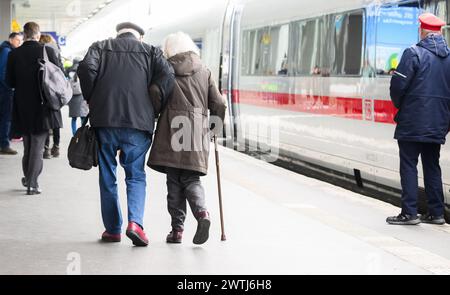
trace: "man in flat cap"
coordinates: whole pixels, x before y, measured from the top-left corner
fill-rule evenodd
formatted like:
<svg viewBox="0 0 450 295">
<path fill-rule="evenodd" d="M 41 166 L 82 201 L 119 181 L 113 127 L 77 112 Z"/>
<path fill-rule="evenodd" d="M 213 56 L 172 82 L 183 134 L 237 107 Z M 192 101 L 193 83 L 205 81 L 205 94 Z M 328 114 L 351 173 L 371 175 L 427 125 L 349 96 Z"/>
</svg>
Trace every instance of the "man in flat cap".
<svg viewBox="0 0 450 295">
<path fill-rule="evenodd" d="M 390 90 L 391 99 L 398 110 L 395 120 L 397 124 L 394 138 L 398 140 L 400 159 L 400 171 L 402 191 L 402 210 L 399 216 L 386 218 L 389 224 L 412 225 L 422 223 L 444 224 L 444 202 L 442 178 L 439 162 L 441 145 L 445 144 L 450 122 L 450 51 L 441 33 L 441 27 L 446 23 L 430 13 L 426 13 L 419 16 L 420 26 L 420 42 L 404 51 L 401 61 L 392 78 Z M 422 160 L 423 176 L 428 203 L 428 213 L 419 218 L 417 214 L 418 184 L 418 174 L 417 167 L 419 154 Z"/>
<path fill-rule="evenodd" d="M 146 176 L 144 167 L 146 155 L 150 147 L 154 130 L 155 117 L 159 114 L 173 88 L 174 82 L 173 70 L 164 57 L 161 50 L 142 42 L 144 30 L 135 24 L 129 22 L 120 24 L 116 27 L 117 33 L 117 38 L 97 42 L 92 45 L 84 59 L 80 64 L 78 70 L 83 95 L 89 104 L 91 125 L 95 128 L 99 144 L 99 170 L 102 218 L 106 230 L 102 235 L 102 240 L 106 242 L 121 242 L 122 219 L 118 193 L 116 172 L 117 164 L 116 157 L 120 150 L 120 164 L 124 168 L 126 176 L 128 211 L 128 225 L 126 234 L 136 246 L 148 246 L 148 239 L 143 229 L 143 224 L 146 190 Z M 150 88 L 155 92 L 159 95 L 150 95 Z"/>
</svg>

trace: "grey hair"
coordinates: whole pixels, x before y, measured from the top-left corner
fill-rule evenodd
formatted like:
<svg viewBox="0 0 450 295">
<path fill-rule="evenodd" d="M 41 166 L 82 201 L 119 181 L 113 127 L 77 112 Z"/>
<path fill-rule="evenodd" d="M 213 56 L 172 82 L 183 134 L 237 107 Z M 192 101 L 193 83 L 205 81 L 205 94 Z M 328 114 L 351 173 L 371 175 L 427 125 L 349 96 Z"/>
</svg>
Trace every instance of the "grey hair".
<svg viewBox="0 0 450 295">
<path fill-rule="evenodd" d="M 163 51 L 166 57 L 169 58 L 178 54 L 191 51 L 200 56 L 200 51 L 194 42 L 190 37 L 190 36 L 185 33 L 180 31 L 176 33 L 168 35 L 164 40 L 163 45 Z"/>
</svg>

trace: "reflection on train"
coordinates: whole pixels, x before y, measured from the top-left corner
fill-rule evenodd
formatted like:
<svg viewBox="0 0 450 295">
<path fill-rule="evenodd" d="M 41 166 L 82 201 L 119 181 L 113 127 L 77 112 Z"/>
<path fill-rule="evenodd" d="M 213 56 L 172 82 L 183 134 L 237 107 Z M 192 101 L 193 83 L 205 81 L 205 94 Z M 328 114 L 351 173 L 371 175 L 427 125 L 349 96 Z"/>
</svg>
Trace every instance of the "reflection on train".
<svg viewBox="0 0 450 295">
<path fill-rule="evenodd" d="M 223 16 L 220 21 L 213 17 L 201 19 L 194 15 L 192 19 L 184 19 L 177 25 L 202 44 L 202 57 L 219 78 L 223 91 L 227 94 L 230 107 L 229 135 L 236 143 L 253 142 L 269 145 L 273 143 L 269 135 L 249 127 L 276 119 L 279 125 L 279 152 L 281 157 L 337 171 L 343 175 L 356 175 L 363 184 L 378 189 L 391 188 L 400 189 L 398 148 L 393 138 L 395 109 L 390 100 L 389 93 L 390 76 L 397 66 L 404 49 L 418 42 L 418 16 L 424 11 L 432 12 L 448 23 L 448 3 L 444 0 L 401 1 L 329 0 L 304 1 L 278 0 L 275 6 L 273 0 L 232 0 L 227 7 L 217 7 L 217 11 L 212 11 L 211 16 Z M 446 203 L 450 204 L 450 150 L 448 146 L 443 149 L 441 156 Z M 150 34 L 150 42 L 157 43 L 159 37 L 169 32 L 170 28 L 154 28 Z M 448 28 L 444 28 L 444 34 L 448 36 Z"/>
</svg>

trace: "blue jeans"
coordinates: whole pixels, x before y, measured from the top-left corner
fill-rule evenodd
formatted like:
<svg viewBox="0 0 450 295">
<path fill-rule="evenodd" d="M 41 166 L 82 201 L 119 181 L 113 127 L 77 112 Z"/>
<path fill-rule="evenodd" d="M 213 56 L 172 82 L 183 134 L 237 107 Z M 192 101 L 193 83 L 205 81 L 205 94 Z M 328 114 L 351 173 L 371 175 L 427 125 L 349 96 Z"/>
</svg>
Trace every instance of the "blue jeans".
<svg viewBox="0 0 450 295">
<path fill-rule="evenodd" d="M 0 148 L 8 148 L 10 145 L 10 138 L 11 120 L 12 114 L 13 94 L 10 92 L 5 92 L 0 90 Z"/>
<path fill-rule="evenodd" d="M 120 234 L 122 225 L 122 217 L 118 194 L 116 173 L 117 163 L 116 158 L 118 150 L 120 152 L 120 163 L 125 171 L 126 177 L 128 212 L 128 221 L 137 223 L 143 228 L 143 223 L 146 193 L 146 176 L 144 168 L 146 155 L 150 147 L 152 141 L 151 136 L 148 132 L 127 128 L 96 128 L 99 145 L 99 179 L 101 198 L 101 209 L 104 226 L 108 233 L 113 234 Z"/>
<path fill-rule="evenodd" d="M 417 167 L 419 155 L 421 155 L 425 188 L 425 192 L 427 196 L 428 208 L 429 213 L 434 216 L 444 216 L 444 200 L 442 178 L 441 169 L 439 163 L 441 145 L 432 143 L 410 142 L 398 141 L 400 156 L 400 170 L 402 190 L 402 214 L 417 215 L 418 183 L 418 172 Z"/>
<path fill-rule="evenodd" d="M 72 117 L 71 125 L 72 127 L 72 132 L 74 136 L 78 128 L 77 127 L 77 119 L 79 118 L 75 117 Z M 81 123 L 82 125 L 85 119 L 85 117 L 80 117 L 81 121 Z"/>
</svg>

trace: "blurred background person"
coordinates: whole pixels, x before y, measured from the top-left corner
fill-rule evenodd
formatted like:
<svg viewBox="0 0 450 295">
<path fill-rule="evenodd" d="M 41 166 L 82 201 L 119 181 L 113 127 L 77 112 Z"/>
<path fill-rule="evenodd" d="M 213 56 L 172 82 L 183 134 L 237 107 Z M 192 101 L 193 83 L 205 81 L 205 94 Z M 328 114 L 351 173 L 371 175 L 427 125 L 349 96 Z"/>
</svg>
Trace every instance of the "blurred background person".
<svg viewBox="0 0 450 295">
<path fill-rule="evenodd" d="M 75 135 L 77 128 L 77 119 L 81 117 L 81 124 L 89 113 L 89 107 L 84 99 L 82 94 L 80 80 L 77 73 L 78 67 L 80 62 L 78 59 L 74 59 L 72 68 L 68 69 L 68 73 L 72 87 L 73 91 L 73 96 L 68 105 L 69 107 L 69 117 L 73 120 L 71 121 L 72 127 L 72 134 Z"/>
<path fill-rule="evenodd" d="M 43 169 L 43 153 L 46 139 L 50 129 L 59 128 L 62 126 L 62 118 L 60 110 L 54 111 L 42 105 L 42 98 L 38 79 L 39 59 L 43 59 L 45 49 L 50 62 L 51 62 L 63 69 L 61 62 L 58 58 L 57 52 L 50 46 L 43 47 L 39 42 L 41 33 L 39 25 L 33 22 L 25 23 L 24 30 L 24 37 L 25 41 L 22 46 L 12 51 L 8 58 L 6 77 L 6 81 L 8 86 L 15 89 L 13 103 L 13 125 L 15 129 L 23 135 L 24 153 L 22 164 L 24 176 L 21 183 L 27 188 L 27 195 L 34 195 L 41 194 L 41 190 L 38 183 L 38 179 Z"/>
<path fill-rule="evenodd" d="M 45 144 L 44 155 L 44 159 L 51 159 L 52 156 L 56 158 L 60 156 L 60 128 L 55 128 L 49 131 Z M 58 61 L 62 62 L 60 50 L 54 38 L 50 35 L 46 34 L 42 34 L 39 41 L 42 44 L 52 47 L 55 51 L 57 55 Z M 50 134 L 53 138 L 53 146 L 50 150 Z"/>
<path fill-rule="evenodd" d="M 11 33 L 8 40 L 3 42 L 0 46 L 0 154 L 9 155 L 16 155 L 17 151 L 13 150 L 10 146 L 12 112 L 13 96 L 13 89 L 7 85 L 5 80 L 8 56 L 12 50 L 21 46 L 23 42 L 23 35 L 20 33 Z"/>
</svg>

